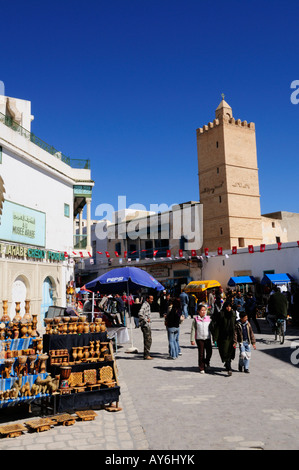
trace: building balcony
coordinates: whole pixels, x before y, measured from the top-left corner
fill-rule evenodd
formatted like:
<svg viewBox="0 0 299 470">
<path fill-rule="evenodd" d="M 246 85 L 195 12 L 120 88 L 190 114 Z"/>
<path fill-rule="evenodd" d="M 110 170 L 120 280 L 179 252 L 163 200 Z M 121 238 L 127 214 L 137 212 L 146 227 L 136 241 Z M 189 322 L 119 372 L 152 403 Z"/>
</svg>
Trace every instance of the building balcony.
<svg viewBox="0 0 299 470">
<path fill-rule="evenodd" d="M 64 155 L 54 147 L 48 144 L 42 140 L 33 133 L 24 128 L 16 122 L 9 116 L 5 115 L 0 112 L 0 122 L 19 134 L 42 149 L 60 160 L 65 163 L 72 168 L 77 169 L 90 169 L 90 159 L 73 159 Z"/>
</svg>

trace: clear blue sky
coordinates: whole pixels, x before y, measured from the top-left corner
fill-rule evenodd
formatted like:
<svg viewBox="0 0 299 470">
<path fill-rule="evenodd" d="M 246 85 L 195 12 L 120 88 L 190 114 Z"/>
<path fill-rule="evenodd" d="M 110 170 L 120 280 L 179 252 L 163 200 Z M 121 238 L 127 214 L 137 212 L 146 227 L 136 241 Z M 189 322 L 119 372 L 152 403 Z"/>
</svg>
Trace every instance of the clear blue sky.
<svg viewBox="0 0 299 470">
<path fill-rule="evenodd" d="M 281 210 L 299 213 L 298 182 L 299 169 L 298 140 L 299 106 L 291 103 L 291 81 L 299 80 L 298 57 L 299 30 L 298 26 L 299 0 L 278 1 L 272 0 L 229 1 L 173 0 L 44 0 L 12 1 L 0 0 L 2 46 L 0 51 L 1 67 L 0 79 L 4 82 L 6 95 L 32 101 L 32 132 L 72 158 L 89 158 L 95 185 L 92 204 L 92 218 L 99 203 L 111 203 L 117 210 L 117 195 L 126 195 L 128 204 L 141 203 L 149 210 L 150 204 L 170 204 L 199 199 L 196 138 L 196 129 L 214 119 L 214 113 L 223 93 L 233 109 L 234 117 L 255 122 L 262 213 Z"/>
</svg>

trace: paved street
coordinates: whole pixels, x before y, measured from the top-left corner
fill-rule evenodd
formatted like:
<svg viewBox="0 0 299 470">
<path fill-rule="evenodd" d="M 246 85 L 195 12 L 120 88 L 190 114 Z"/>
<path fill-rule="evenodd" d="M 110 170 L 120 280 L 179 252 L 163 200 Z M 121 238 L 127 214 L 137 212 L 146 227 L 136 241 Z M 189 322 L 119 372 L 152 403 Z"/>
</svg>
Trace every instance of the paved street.
<svg viewBox="0 0 299 470">
<path fill-rule="evenodd" d="M 47 432 L 39 433 L 26 433 L 15 439 L 0 439 L 0 450 L 132 450 L 190 451 L 194 450 L 285 449 L 298 449 L 299 421 L 299 383 L 298 379 L 299 331 L 289 327 L 284 346 L 274 342 L 274 338 L 264 320 L 259 320 L 263 332 L 257 337 L 257 350 L 252 352 L 250 374 L 237 372 L 238 359 L 233 362 L 233 377 L 227 377 L 220 360 L 218 350 L 214 348 L 211 363 L 211 373 L 203 375 L 198 373 L 196 347 L 190 346 L 191 319 L 185 320 L 181 327 L 180 340 L 182 355 L 176 360 L 169 360 L 167 338 L 163 320 L 154 312 L 152 327 L 153 338 L 152 353 L 154 360 L 145 362 L 142 357 L 142 334 L 140 329 L 133 329 L 133 341 L 139 352 L 134 354 L 125 352 L 131 344 L 119 346 L 117 357 L 117 363 L 121 388 L 120 405 L 124 410 L 113 413 L 98 409 L 96 420 L 89 422 L 79 422 L 69 427 L 56 426 Z"/>
</svg>

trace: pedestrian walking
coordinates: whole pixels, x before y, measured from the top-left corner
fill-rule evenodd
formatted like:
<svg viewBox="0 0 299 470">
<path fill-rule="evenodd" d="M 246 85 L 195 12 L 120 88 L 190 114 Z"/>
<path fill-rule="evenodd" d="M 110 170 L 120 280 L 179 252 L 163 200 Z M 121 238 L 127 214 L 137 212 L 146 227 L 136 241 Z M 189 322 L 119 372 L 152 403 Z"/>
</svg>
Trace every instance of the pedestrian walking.
<svg viewBox="0 0 299 470">
<path fill-rule="evenodd" d="M 188 309 L 190 317 L 193 318 L 195 315 L 196 314 L 197 300 L 196 296 L 193 294 L 189 294 L 189 300 Z"/>
<path fill-rule="evenodd" d="M 286 331 L 286 321 L 288 309 L 287 299 L 284 294 L 281 293 L 279 286 L 275 285 L 273 289 L 274 293 L 270 295 L 268 306 L 268 311 L 267 320 L 274 332 L 275 324 L 278 319 L 284 319 L 284 331 Z"/>
<path fill-rule="evenodd" d="M 222 309 L 217 315 L 215 319 L 215 324 L 213 321 L 213 339 L 216 347 L 218 346 L 219 353 L 228 375 L 232 375 L 231 361 L 235 358 L 234 337 L 236 318 L 236 312 L 232 309 L 232 305 L 230 302 L 226 301 L 223 305 Z"/>
<path fill-rule="evenodd" d="M 151 305 L 154 299 L 152 295 L 147 295 L 146 299 L 143 303 L 139 311 L 138 316 L 139 320 L 139 324 L 143 334 L 144 344 L 144 352 L 143 357 L 145 360 L 154 359 L 150 355 L 150 350 L 152 343 L 151 324 L 150 326 L 151 320 Z"/>
<path fill-rule="evenodd" d="M 186 292 L 183 291 L 180 295 L 179 298 L 180 298 L 182 313 L 184 314 L 185 318 L 188 318 L 188 310 L 189 298 Z"/>
<path fill-rule="evenodd" d="M 207 314 L 207 308 L 202 304 L 198 304 L 197 311 L 198 315 L 194 317 L 191 328 L 191 345 L 197 345 L 198 351 L 198 364 L 201 375 L 210 368 L 210 361 L 212 354 L 212 348 L 210 328 L 211 318 Z"/>
<path fill-rule="evenodd" d="M 235 326 L 234 343 L 235 348 L 239 342 L 240 353 L 239 358 L 239 371 L 241 372 L 244 370 L 245 373 L 249 373 L 249 367 L 251 356 L 251 344 L 254 350 L 256 347 L 256 342 L 254 334 L 251 326 L 248 320 L 248 317 L 245 312 L 240 314 L 240 321 L 237 322 Z"/>
<path fill-rule="evenodd" d="M 251 292 L 248 292 L 248 293 L 245 300 L 245 312 L 247 315 L 248 319 L 250 323 L 253 321 L 256 327 L 259 334 L 261 333 L 261 331 L 257 318 L 257 306 L 256 299 Z"/>
<path fill-rule="evenodd" d="M 163 294 L 160 299 L 160 307 L 159 311 L 160 315 L 160 318 L 164 318 L 167 314 L 170 306 L 170 294 L 165 292 L 163 292 Z"/>
<path fill-rule="evenodd" d="M 165 318 L 165 324 L 167 329 L 168 339 L 169 359 L 177 359 L 180 353 L 179 339 L 179 335 L 181 319 L 182 312 L 181 311 L 180 301 L 177 299 L 175 299 L 172 306 L 167 314 Z"/>
</svg>

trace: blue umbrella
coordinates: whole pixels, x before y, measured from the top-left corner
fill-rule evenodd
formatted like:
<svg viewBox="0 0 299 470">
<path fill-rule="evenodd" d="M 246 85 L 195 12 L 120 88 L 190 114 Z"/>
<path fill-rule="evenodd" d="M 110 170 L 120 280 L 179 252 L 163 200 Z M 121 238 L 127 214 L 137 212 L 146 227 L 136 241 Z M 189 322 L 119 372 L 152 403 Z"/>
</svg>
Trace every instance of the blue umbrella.
<svg viewBox="0 0 299 470">
<path fill-rule="evenodd" d="M 109 294 L 112 293 L 131 292 L 135 292 L 141 288 L 139 287 L 145 287 L 155 289 L 159 291 L 165 289 L 155 278 L 145 271 L 139 268 L 133 267 L 124 267 L 113 269 L 84 285 L 86 288 L 94 292 L 100 292 Z"/>
<path fill-rule="evenodd" d="M 141 287 L 145 287 L 158 290 L 164 290 L 164 288 L 155 278 L 145 271 L 139 268 L 133 267 L 123 267 L 119 268 L 113 269 L 85 285 L 86 288 L 94 292 L 99 292 L 107 294 L 118 293 L 126 291 L 129 296 L 129 292 L 137 292 Z M 131 348 L 126 351 L 129 352 L 139 352 L 133 345 L 133 340 L 132 321 L 129 303 L 128 305 L 131 329 L 131 338 L 132 344 Z"/>
</svg>

